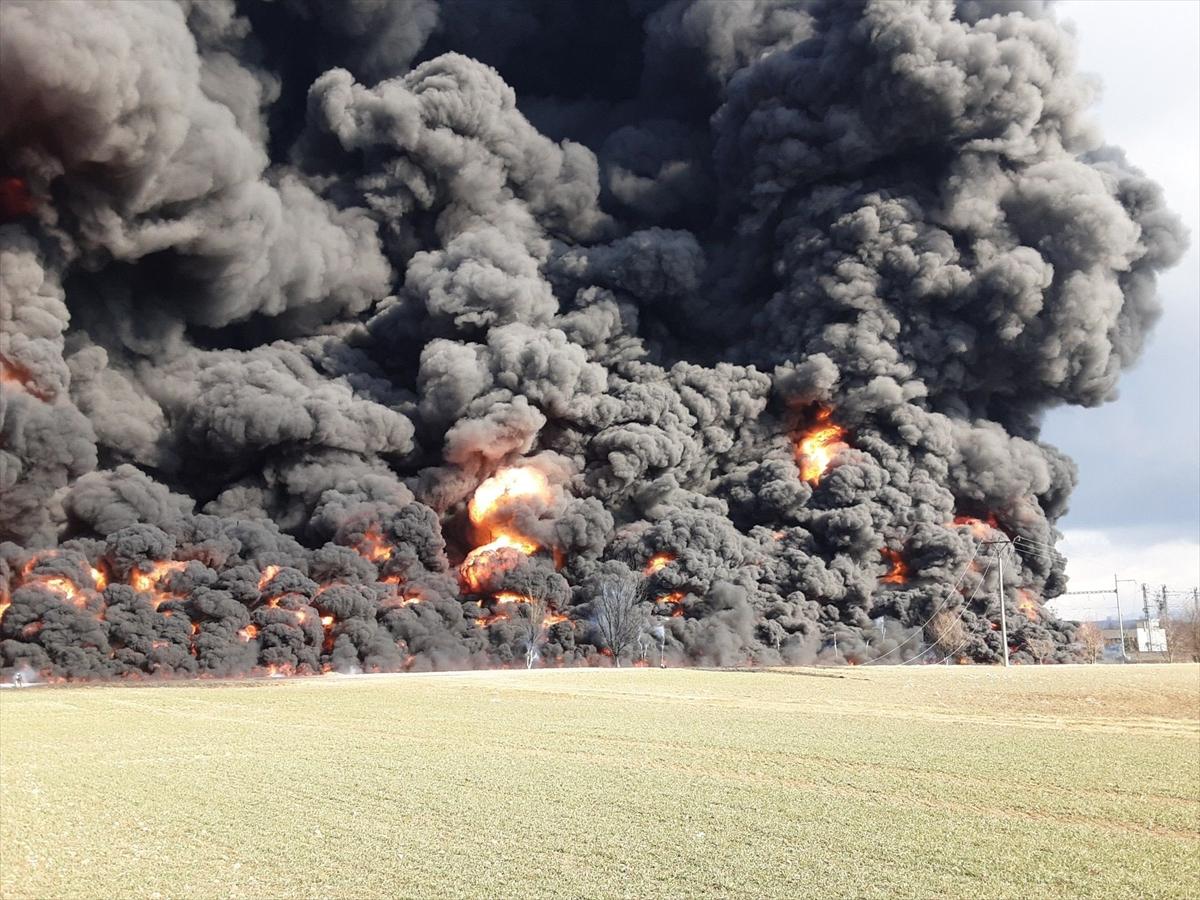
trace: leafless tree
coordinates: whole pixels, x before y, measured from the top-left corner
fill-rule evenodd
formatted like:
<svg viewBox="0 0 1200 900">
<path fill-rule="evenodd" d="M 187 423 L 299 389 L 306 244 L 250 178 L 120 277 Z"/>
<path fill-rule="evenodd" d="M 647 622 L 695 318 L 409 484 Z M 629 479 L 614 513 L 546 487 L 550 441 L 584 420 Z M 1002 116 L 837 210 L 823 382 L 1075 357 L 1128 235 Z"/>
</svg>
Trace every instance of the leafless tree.
<svg viewBox="0 0 1200 900">
<path fill-rule="evenodd" d="M 1200 663 L 1200 608 L 1193 604 L 1165 617 L 1163 623 L 1166 630 L 1171 660 L 1177 655 L 1182 659 Z"/>
<path fill-rule="evenodd" d="M 646 615 L 644 605 L 644 580 L 632 575 L 625 577 L 609 575 L 600 580 L 596 587 L 592 602 L 594 621 L 601 640 L 609 649 L 618 668 L 625 652 L 641 635 L 646 623 Z"/>
<path fill-rule="evenodd" d="M 1104 640 L 1102 632 L 1094 622 L 1083 622 L 1076 630 L 1076 640 L 1084 649 L 1089 658 L 1090 662 L 1095 663 L 1102 653 L 1104 648 Z"/>
<path fill-rule="evenodd" d="M 967 635 L 958 612 L 949 610 L 941 610 L 930 619 L 926 626 L 926 632 L 928 637 L 942 653 L 945 659 L 949 659 L 950 654 L 956 652 L 966 641 Z"/>
<path fill-rule="evenodd" d="M 538 658 L 540 646 L 547 627 L 547 620 L 553 611 L 552 605 L 547 597 L 538 591 L 528 595 L 522 606 L 520 617 L 522 635 L 525 639 L 527 669 L 531 669 Z"/>
</svg>

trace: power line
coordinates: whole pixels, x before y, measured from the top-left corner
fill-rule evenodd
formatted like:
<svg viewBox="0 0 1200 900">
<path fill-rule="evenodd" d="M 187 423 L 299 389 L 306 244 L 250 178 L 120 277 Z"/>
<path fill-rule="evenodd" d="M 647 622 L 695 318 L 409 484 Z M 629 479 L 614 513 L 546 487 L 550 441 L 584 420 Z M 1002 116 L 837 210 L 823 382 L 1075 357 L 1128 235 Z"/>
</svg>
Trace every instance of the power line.
<svg viewBox="0 0 1200 900">
<path fill-rule="evenodd" d="M 942 601 L 921 627 L 921 631 L 942 608 L 948 601 L 953 592 L 957 590 L 978 554 L 982 544 L 977 543 L 974 550 L 955 583 L 950 589 Z M 891 650 L 872 660 L 868 660 L 864 665 L 868 665 L 879 662 L 899 650 L 914 639 L 915 633 L 907 638 Z"/>
<path fill-rule="evenodd" d="M 966 601 L 960 610 L 954 621 L 961 622 L 962 617 L 969 607 L 980 587 L 986 579 L 987 572 L 990 570 L 993 560 L 989 559 L 981 575 L 980 580 L 975 587 L 971 595 Z M 901 662 L 904 665 L 919 659 L 936 648 L 936 642 L 915 656 Z M 956 653 L 969 641 L 971 636 L 968 636 L 951 652 Z M 1003 597 L 1000 602 L 1003 603 Z M 928 621 L 932 621 L 932 617 Z"/>
</svg>

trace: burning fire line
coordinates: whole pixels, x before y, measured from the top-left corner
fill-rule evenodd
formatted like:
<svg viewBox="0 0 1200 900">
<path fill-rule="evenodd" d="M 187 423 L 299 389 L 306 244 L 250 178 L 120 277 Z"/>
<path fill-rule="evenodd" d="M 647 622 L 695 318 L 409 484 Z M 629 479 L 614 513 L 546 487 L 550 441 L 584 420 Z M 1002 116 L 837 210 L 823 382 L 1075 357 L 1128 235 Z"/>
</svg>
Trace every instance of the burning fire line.
<svg viewBox="0 0 1200 900">
<path fill-rule="evenodd" d="M 493 596 L 496 604 L 503 607 L 518 604 L 531 604 L 535 602 L 532 597 L 514 592 L 498 592 Z M 501 609 L 475 619 L 476 627 L 488 627 L 496 622 L 509 620 L 512 616 L 507 610 Z M 546 628 L 559 623 L 569 621 L 569 616 L 549 606 L 543 617 L 540 628 Z"/>
</svg>

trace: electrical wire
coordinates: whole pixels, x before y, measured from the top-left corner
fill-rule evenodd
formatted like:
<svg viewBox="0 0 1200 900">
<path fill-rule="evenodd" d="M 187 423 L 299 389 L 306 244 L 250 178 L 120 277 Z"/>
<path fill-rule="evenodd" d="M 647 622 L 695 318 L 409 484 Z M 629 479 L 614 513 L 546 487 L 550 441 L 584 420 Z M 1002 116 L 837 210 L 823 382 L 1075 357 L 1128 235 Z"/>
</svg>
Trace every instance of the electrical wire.
<svg viewBox="0 0 1200 900">
<path fill-rule="evenodd" d="M 979 582 L 960 610 L 958 615 L 955 619 L 956 622 L 961 622 L 963 616 L 973 601 L 976 594 L 980 586 L 984 583 L 986 576 L 992 565 L 993 560 L 989 559 L 983 571 Z M 926 654 L 936 649 L 936 644 L 932 644 L 923 651 L 910 659 L 902 661 L 901 665 L 905 665 L 919 659 Z M 951 652 L 955 654 L 969 641 L 971 636 L 968 636 Z M 1003 596 L 1000 601 L 1003 603 Z M 947 653 L 947 657 L 952 654 Z"/>
<path fill-rule="evenodd" d="M 945 597 L 922 626 L 921 631 L 945 605 L 949 600 L 953 592 L 957 590 L 978 554 L 982 544 L 977 542 L 974 550 L 955 583 L 949 590 Z M 877 663 L 898 651 L 916 637 L 915 633 L 907 638 L 891 650 L 880 656 L 866 662 L 862 665 L 869 665 Z"/>
</svg>

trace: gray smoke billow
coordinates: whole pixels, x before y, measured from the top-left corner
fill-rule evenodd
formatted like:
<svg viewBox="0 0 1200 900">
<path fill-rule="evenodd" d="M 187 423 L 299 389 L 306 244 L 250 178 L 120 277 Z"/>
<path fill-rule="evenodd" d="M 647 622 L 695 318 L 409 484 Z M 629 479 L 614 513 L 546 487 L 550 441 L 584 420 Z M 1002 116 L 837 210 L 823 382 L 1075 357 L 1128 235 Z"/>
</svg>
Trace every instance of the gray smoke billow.
<svg viewBox="0 0 1200 900">
<path fill-rule="evenodd" d="M 605 573 L 640 579 L 669 661 L 713 665 L 1000 657 L 996 568 L 980 541 L 1015 537 L 1052 547 L 1076 477 L 1071 460 L 1038 438 L 1046 409 L 1110 401 L 1158 316 L 1155 275 L 1178 260 L 1187 238 L 1156 186 L 1097 135 L 1086 114 L 1095 87 L 1076 72 L 1072 37 L 1041 2 L 835 2 L 656 0 L 569 4 L 554 0 L 274 0 L 99 3 L 7 0 L 0 8 L 0 540 L 0 664 L 64 677 L 464 667 L 519 663 L 540 626 L 543 662 L 600 663 L 602 646 L 589 615 L 588 585 Z M 1061 559 L 1001 546 L 1012 651 L 1017 661 L 1073 659 L 1073 631 L 1041 607 L 1066 587 Z M 473 521 L 471 497 L 514 469 L 536 489 L 511 491 Z M 966 641 L 930 654 L 928 622 L 946 608 L 964 623 Z M 827 428 L 828 465 L 804 442 Z"/>
</svg>

